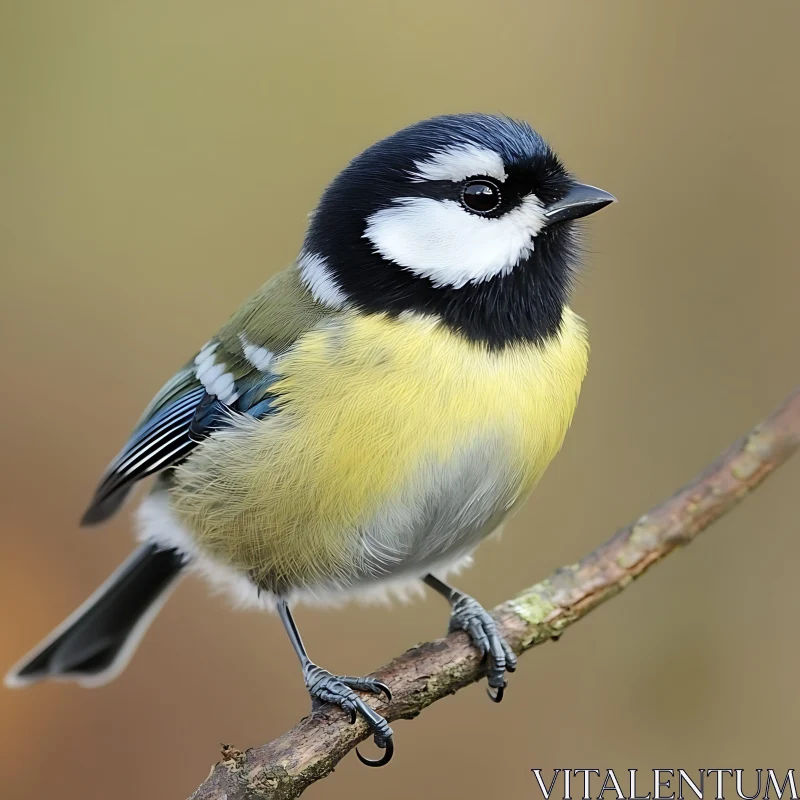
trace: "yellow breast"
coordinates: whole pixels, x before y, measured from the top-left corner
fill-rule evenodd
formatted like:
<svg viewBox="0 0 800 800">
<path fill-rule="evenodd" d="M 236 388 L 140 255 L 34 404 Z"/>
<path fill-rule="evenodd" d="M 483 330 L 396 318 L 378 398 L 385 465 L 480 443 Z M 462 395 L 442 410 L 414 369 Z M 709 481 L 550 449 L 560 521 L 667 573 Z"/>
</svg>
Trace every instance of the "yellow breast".
<svg viewBox="0 0 800 800">
<path fill-rule="evenodd" d="M 468 443 L 488 438 L 503 442 L 503 458 L 507 460 L 505 496 L 517 501 L 530 491 L 560 447 L 572 418 L 587 363 L 588 345 L 582 321 L 567 308 L 559 337 L 543 345 L 517 345 L 494 353 L 473 344 L 429 318 L 405 315 L 398 319 L 348 312 L 303 336 L 275 365 L 278 413 L 260 422 L 246 417 L 204 443 L 177 472 L 173 502 L 201 545 L 217 557 L 264 578 L 269 586 L 312 583 L 323 575 L 346 575 L 365 527 L 381 508 L 398 506 L 396 515 L 406 513 L 397 498 L 405 492 L 426 492 L 420 464 L 449 464 Z"/>
</svg>

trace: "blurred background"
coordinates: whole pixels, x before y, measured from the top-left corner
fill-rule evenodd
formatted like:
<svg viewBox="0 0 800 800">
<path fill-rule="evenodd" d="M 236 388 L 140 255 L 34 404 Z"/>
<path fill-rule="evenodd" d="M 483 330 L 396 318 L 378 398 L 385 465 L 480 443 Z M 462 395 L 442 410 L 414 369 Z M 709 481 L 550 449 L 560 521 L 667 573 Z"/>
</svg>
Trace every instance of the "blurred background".
<svg viewBox="0 0 800 800">
<path fill-rule="evenodd" d="M 327 181 L 363 147 L 407 124 L 445 111 L 501 111 L 528 120 L 548 138 L 578 177 L 616 193 L 620 203 L 587 223 L 587 270 L 573 305 L 589 322 L 594 352 L 579 411 L 562 453 L 500 544 L 488 542 L 458 585 L 490 606 L 583 554 L 678 487 L 779 402 L 798 379 L 798 218 L 800 214 L 799 3 L 613 0 L 597 3 L 444 1 L 304 3 L 143 0 L 127 3 L 5 0 L 0 7 L 0 339 L 2 343 L 0 505 L 0 672 L 10 666 L 93 590 L 132 548 L 128 513 L 101 530 L 80 531 L 76 524 L 100 474 L 155 391 L 267 277 L 294 259 L 310 212 Z M 796 767 L 800 702 L 796 624 L 800 460 L 794 461 L 700 539 L 570 630 L 557 646 L 543 646 L 525 657 L 500 707 L 477 685 L 396 726 L 397 756 L 387 770 L 365 770 L 352 756 L 306 795 L 319 798 L 502 797 L 539 796 L 530 767 L 609 768 Z M 0 694 L 0 783 L 5 798 L 184 798 L 206 777 L 223 741 L 244 749 L 278 736 L 307 713 L 308 703 L 293 653 L 275 616 L 234 613 L 190 579 L 165 607 L 124 676 L 100 691 L 55 684 Z M 343 673 L 365 674 L 416 642 L 443 634 L 449 612 L 439 598 L 393 609 L 299 610 L 299 624 L 315 659 Z"/>
</svg>

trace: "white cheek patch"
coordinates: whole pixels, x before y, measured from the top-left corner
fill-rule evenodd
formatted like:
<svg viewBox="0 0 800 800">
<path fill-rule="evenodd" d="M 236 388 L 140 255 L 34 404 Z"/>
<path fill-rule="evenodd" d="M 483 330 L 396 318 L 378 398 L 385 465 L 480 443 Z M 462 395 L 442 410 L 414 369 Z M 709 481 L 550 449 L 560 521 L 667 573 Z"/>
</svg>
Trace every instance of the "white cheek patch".
<svg viewBox="0 0 800 800">
<path fill-rule="evenodd" d="M 527 195 L 516 208 L 497 218 L 488 218 L 472 214 L 455 201 L 424 198 L 402 198 L 389 208 L 381 210 L 368 217 L 364 237 L 371 241 L 375 250 L 381 255 L 417 275 L 428 278 L 437 286 L 461 287 L 468 283 L 478 283 L 509 272 L 532 252 L 534 237 L 544 227 L 546 220 L 544 208 L 535 195 Z"/>
<path fill-rule="evenodd" d="M 341 308 L 346 305 L 347 299 L 335 280 L 325 258 L 319 255 L 303 251 L 300 255 L 297 262 L 300 273 L 301 279 L 316 300 L 324 305 L 334 308 Z"/>
<path fill-rule="evenodd" d="M 415 169 L 410 175 L 414 182 L 445 180 L 457 182 L 472 176 L 490 176 L 503 183 L 507 177 L 502 158 L 494 151 L 474 145 L 460 145 L 446 148 L 433 153 L 428 159 L 414 162 Z"/>
</svg>

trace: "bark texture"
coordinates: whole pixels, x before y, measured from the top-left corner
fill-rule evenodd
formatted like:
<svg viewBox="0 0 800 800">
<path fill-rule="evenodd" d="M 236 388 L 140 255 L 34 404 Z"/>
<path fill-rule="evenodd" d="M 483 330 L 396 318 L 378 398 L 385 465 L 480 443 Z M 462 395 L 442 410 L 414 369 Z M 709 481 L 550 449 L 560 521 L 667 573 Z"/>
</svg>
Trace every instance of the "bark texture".
<svg viewBox="0 0 800 800">
<path fill-rule="evenodd" d="M 782 406 L 683 488 L 611 538 L 576 564 L 564 567 L 493 610 L 502 632 L 518 654 L 561 634 L 564 629 L 619 592 L 674 549 L 689 542 L 741 500 L 800 447 L 800 387 L 786 398 Z M 287 800 L 298 797 L 311 783 L 326 777 L 349 751 L 370 734 L 361 718 L 353 726 L 339 708 L 326 707 L 302 720 L 296 727 L 268 744 L 242 752 L 226 745 L 221 760 L 189 800 Z M 391 687 L 394 697 L 391 704 L 371 694 L 365 699 L 389 720 L 414 718 L 430 704 L 480 679 L 484 673 L 479 658 L 463 632 L 413 648 L 373 674 Z"/>
</svg>

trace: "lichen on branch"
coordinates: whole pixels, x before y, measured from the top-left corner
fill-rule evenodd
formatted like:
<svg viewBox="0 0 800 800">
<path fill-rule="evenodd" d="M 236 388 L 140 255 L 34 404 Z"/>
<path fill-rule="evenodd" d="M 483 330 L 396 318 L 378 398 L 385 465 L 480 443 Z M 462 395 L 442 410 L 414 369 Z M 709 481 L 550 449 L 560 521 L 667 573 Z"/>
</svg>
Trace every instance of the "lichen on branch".
<svg viewBox="0 0 800 800">
<path fill-rule="evenodd" d="M 689 542 L 754 489 L 800 447 L 800 387 L 789 395 L 783 405 L 681 490 L 625 528 L 574 565 L 566 566 L 493 610 L 503 636 L 518 654 L 561 634 L 564 629 L 619 592 L 674 549 Z M 189 800 L 290 800 L 297 797 L 312 783 L 329 775 L 339 761 L 370 733 L 366 723 L 360 719 L 352 726 L 343 711 L 326 706 L 300 722 L 296 727 L 270 743 L 244 752 L 225 744 L 221 760 Z M 389 720 L 414 718 L 430 704 L 482 678 L 483 665 L 465 633 L 455 633 L 445 638 L 414 647 L 373 674 L 392 688 L 393 699 L 390 703 L 371 694 L 368 701 Z"/>
</svg>

